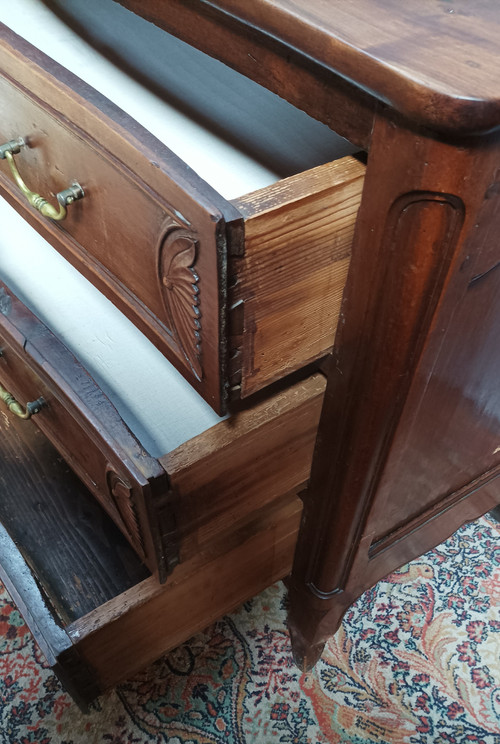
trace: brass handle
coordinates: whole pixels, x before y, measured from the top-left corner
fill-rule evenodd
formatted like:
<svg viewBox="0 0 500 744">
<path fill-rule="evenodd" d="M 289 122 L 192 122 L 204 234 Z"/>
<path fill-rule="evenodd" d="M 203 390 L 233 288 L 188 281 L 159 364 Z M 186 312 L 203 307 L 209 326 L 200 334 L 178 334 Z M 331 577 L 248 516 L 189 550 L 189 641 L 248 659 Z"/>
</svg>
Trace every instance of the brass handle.
<svg viewBox="0 0 500 744">
<path fill-rule="evenodd" d="M 27 145 L 22 137 L 16 140 L 12 140 L 0 146 L 0 159 L 6 159 L 9 165 L 13 178 L 20 190 L 26 198 L 30 205 L 40 212 L 43 216 L 56 221 L 61 221 L 66 217 L 67 213 L 66 207 L 76 200 L 83 198 L 84 192 L 81 186 L 76 182 L 66 189 L 58 193 L 56 197 L 59 204 L 59 209 L 50 204 L 45 198 L 29 189 L 22 178 L 16 165 L 14 159 L 14 155 L 20 152 L 21 147 Z"/>
<path fill-rule="evenodd" d="M 10 411 L 20 418 L 25 420 L 29 419 L 33 415 L 40 412 L 41 408 L 45 405 L 45 400 L 41 397 L 32 402 L 28 402 L 25 409 L 16 400 L 0 383 L 0 399 L 5 402 Z"/>
</svg>

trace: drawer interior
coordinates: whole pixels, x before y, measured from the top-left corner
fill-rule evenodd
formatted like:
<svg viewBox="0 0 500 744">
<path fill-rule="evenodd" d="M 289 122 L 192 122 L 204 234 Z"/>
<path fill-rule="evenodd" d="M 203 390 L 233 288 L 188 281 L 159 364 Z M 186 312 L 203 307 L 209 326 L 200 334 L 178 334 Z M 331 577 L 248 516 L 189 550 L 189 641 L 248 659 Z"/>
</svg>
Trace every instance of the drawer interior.
<svg viewBox="0 0 500 744">
<path fill-rule="evenodd" d="M 0 456 L 3 464 L 0 474 L 2 497 L 0 505 L 0 576 L 34 634 L 49 663 L 75 698 L 83 704 L 182 642 L 217 618 L 289 572 L 300 513 L 300 501 L 290 495 L 223 543 L 215 544 L 182 566 L 168 584 L 162 587 L 152 578 L 110 519 L 60 457 L 58 453 L 36 426 L 28 426 L 9 412 L 0 415 Z"/>
<path fill-rule="evenodd" d="M 53 189 L 54 179 L 73 179 L 82 172 L 87 200 L 76 203 L 61 226 L 43 224 L 29 211 L 24 214 L 50 242 L 128 315 L 218 412 L 224 412 L 231 400 L 247 396 L 327 354 L 332 348 L 349 261 L 350 247 L 363 184 L 364 166 L 352 157 L 341 157 L 354 148 L 328 129 L 264 89 L 163 32 L 113 2 L 81 4 L 19 0 L 27 13 L 4 17 L 6 23 L 71 70 L 84 77 L 107 98 L 100 97 L 45 59 L 37 70 L 40 54 L 23 46 L 20 53 L 7 51 L 3 65 L 16 82 L 13 89 L 7 81 L 4 121 L 18 104 L 22 110 L 3 136 L 13 137 L 24 121 L 40 120 L 28 135 L 29 146 L 22 151 L 22 162 L 39 190 Z M 180 311 L 171 298 L 173 260 L 181 275 L 190 279 Z M 26 91 L 43 89 L 45 104 L 27 102 Z M 91 47 L 58 18 L 53 8 L 92 42 Z M 128 120 L 109 103 L 113 101 L 135 118 Z M 21 201 L 8 192 L 7 197 L 22 211 Z M 18 59 L 24 55 L 32 61 L 22 66 Z"/>
<path fill-rule="evenodd" d="M 281 179 L 353 153 L 355 148 L 327 127 L 272 93 L 219 62 L 160 29 L 111 0 L 19 0 L 18 18 L 6 17 L 4 22 L 17 33 L 84 80 L 131 116 L 172 150 L 226 199 L 234 199 L 248 192 L 263 188 Z"/>
</svg>

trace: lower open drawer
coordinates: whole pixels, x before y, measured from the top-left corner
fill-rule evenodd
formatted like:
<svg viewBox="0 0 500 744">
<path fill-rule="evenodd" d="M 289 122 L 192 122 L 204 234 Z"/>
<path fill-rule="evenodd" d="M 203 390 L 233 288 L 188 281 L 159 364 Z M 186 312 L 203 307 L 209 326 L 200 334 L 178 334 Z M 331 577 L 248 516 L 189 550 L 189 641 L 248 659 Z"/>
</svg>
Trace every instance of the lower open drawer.
<svg viewBox="0 0 500 744">
<path fill-rule="evenodd" d="M 77 360 L 53 333 L 4 285 L 0 285 L 0 397 L 12 408 L 19 404 L 22 411 L 29 401 L 43 399 L 43 404 L 33 420 L 21 422 L 27 427 L 38 426 L 101 504 L 142 560 L 162 583 L 176 564 L 187 562 L 220 539 L 228 539 L 284 494 L 298 492 L 308 481 L 325 382 L 319 373 L 277 392 L 186 439 L 162 456 L 152 457 L 124 422 L 120 414 Z M 172 424 L 175 435 L 182 422 L 170 420 L 168 407 L 158 416 L 160 424 Z M 153 399 L 153 412 L 161 411 L 162 401 Z M 126 399 L 119 402 L 123 409 L 129 404 Z M 12 404 L 10 394 L 19 402 Z"/>
<path fill-rule="evenodd" d="M 222 540 L 215 540 L 178 567 L 167 584 L 161 586 L 142 564 L 118 529 L 36 426 L 28 426 L 9 412 L 0 415 L 0 493 L 0 576 L 31 629 L 50 664 L 75 699 L 84 704 L 186 639 L 290 571 L 302 503 L 293 494 L 285 495 L 268 507 L 256 512 L 248 521 Z"/>
</svg>

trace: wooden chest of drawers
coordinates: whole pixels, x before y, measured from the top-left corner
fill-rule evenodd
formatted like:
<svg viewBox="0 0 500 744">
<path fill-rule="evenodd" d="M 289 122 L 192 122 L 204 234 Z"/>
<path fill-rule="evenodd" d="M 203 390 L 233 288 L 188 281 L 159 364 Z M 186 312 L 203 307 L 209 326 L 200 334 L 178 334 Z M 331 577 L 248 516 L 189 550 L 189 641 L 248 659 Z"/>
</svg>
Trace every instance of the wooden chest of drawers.
<svg viewBox="0 0 500 744">
<path fill-rule="evenodd" d="M 0 190 L 19 215 L 2 203 L 0 253 L 4 276 L 25 302 L 7 284 L 0 284 L 0 381 L 14 410 L 25 409 L 32 400 L 44 401 L 32 421 L 20 423 L 9 413 L 7 432 L 28 462 L 19 465 L 21 480 L 14 488 L 10 476 L 5 485 L 11 492 L 1 516 L 5 531 L 2 576 L 28 616 L 45 653 L 67 686 L 83 703 L 290 571 L 302 505 L 296 494 L 307 485 L 325 385 L 324 375 L 310 371 L 243 404 L 236 401 L 325 355 L 332 345 L 364 172 L 363 163 L 349 157 L 289 177 L 231 202 L 222 198 L 174 154 L 110 102 L 4 27 L 1 47 L 1 139 L 12 145 L 0 168 Z M 127 408 L 159 393 L 137 389 L 137 376 L 116 366 L 144 369 L 151 359 L 163 385 L 176 385 L 145 342 L 135 346 L 133 334 L 118 340 L 124 321 L 107 320 L 110 311 L 51 251 L 47 241 L 117 305 L 218 411 L 231 406 L 230 418 L 195 427 L 193 437 L 180 432 L 179 412 L 169 410 L 169 389 L 148 403 L 147 416 L 156 416 L 163 439 L 154 443 L 155 457 L 127 426 Z M 85 196 L 69 205 L 63 221 L 51 220 L 28 204 L 11 163 L 31 189 L 57 205 L 56 193 L 77 180 Z M 42 523 L 34 517 L 45 470 L 54 481 Z M 102 378 L 119 411 L 48 325 Z M 78 517 L 89 509 L 98 530 L 79 530 Z M 304 320 L 300 329 L 282 310 L 291 305 Z M 22 497 L 27 517 L 22 528 L 17 511 L 10 506 Z M 112 527 L 112 520 L 138 557 L 131 557 Z M 62 456 L 84 486 L 71 479 L 55 453 Z M 38 488 L 27 496 L 26 479 L 34 478 Z M 88 506 L 87 488 L 102 508 Z M 31 279 L 21 277 L 23 263 L 30 266 Z M 201 407 L 184 391 L 187 406 Z M 317 227 L 309 227 L 315 214 L 322 215 Z M 80 308 L 70 295 L 82 293 Z M 58 533 L 57 556 L 50 548 Z M 103 549 L 103 534 L 113 551 Z"/>
<path fill-rule="evenodd" d="M 219 414 L 231 410 L 229 419 L 156 457 L 148 456 L 101 392 L 65 349 L 69 378 L 35 337 L 49 337 L 39 322 L 5 288 L 0 372 L 23 404 L 42 395 L 47 404 L 38 415 L 40 424 L 156 576 L 129 580 L 78 616 L 63 620 L 55 608 L 38 614 L 52 629 L 61 653 L 49 650 L 70 679 L 81 661 L 98 687 L 79 691 L 87 698 L 182 638 L 178 624 L 162 628 L 157 618 L 173 603 L 191 607 L 185 595 L 210 579 L 221 601 L 202 595 L 193 615 L 193 628 L 289 570 L 298 533 L 290 587 L 290 625 L 297 662 L 310 667 L 349 604 L 366 588 L 395 567 L 435 545 L 464 522 L 498 503 L 499 447 L 497 390 L 498 250 L 496 241 L 500 108 L 493 78 L 475 76 L 492 28 L 500 28 L 496 10 L 488 2 L 477 19 L 473 46 L 466 27 L 452 31 L 438 0 L 429 0 L 412 17 L 394 1 L 358 0 L 347 9 L 339 2 L 209 0 L 123 0 L 121 4 L 229 65 L 323 121 L 368 154 L 324 163 L 242 195 L 223 195 L 111 103 L 3 27 L 1 34 L 0 135 L 13 144 L 0 173 L 0 192 L 31 225 L 126 314 Z M 45 220 L 17 195 L 12 161 L 31 188 L 54 202 L 55 194 L 77 182 L 84 192 L 61 223 Z M 425 32 L 439 13 L 443 58 L 438 72 L 425 65 Z M 136 646 L 132 662 L 111 677 L 104 672 L 129 639 Z M 300 530 L 298 492 L 307 480 L 313 462 Z M 151 642 L 145 644 L 137 630 L 144 621 L 151 625 Z M 179 561 L 171 579 L 163 588 L 158 581 Z M 31 582 L 19 601 L 30 607 L 24 596 L 37 596 Z M 461 75 L 449 72 L 445 59 L 454 59 Z M 387 42 L 372 49 L 374 31 Z M 464 54 L 454 45 L 455 32 L 462 38 Z M 47 4 L 61 15 L 59 3 Z"/>
</svg>

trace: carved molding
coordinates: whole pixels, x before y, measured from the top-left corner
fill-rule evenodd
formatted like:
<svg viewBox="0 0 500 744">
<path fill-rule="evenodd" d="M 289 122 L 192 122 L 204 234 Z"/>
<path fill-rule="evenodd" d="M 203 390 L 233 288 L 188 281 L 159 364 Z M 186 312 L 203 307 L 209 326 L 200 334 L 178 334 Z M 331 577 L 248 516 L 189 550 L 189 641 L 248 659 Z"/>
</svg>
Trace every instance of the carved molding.
<svg viewBox="0 0 500 744">
<path fill-rule="evenodd" d="M 161 294 L 172 333 L 192 371 L 199 381 L 202 377 L 201 326 L 199 278 L 195 268 L 198 250 L 198 243 L 194 234 L 185 229 L 177 228 L 168 232 L 160 244 L 159 257 L 159 273 Z"/>
<path fill-rule="evenodd" d="M 324 499 L 320 519 L 315 523 L 323 525 L 323 531 L 315 535 L 305 574 L 310 591 L 320 599 L 332 598 L 344 589 L 363 536 L 369 530 L 365 522 L 377 494 L 395 432 L 402 413 L 415 369 L 423 349 L 461 233 L 465 210 L 462 200 L 456 195 L 429 191 L 413 191 L 400 196 L 391 204 L 378 250 L 383 266 L 365 312 L 365 327 L 358 337 L 371 339 L 368 358 L 363 350 L 358 356 L 364 368 L 377 377 L 373 386 L 380 385 L 390 359 L 394 377 L 385 380 L 386 389 L 391 391 L 391 409 L 381 405 L 370 425 L 378 431 L 378 443 L 370 440 L 362 446 L 374 448 L 365 479 L 340 465 L 337 478 L 346 478 L 347 485 L 336 483 L 337 499 Z M 329 465 L 312 474 L 311 489 L 322 493 L 322 483 L 327 482 Z M 343 447 L 353 447 L 343 441 L 339 446 L 338 462 L 348 462 Z M 352 484 L 355 478 L 362 484 L 355 496 L 355 508 L 352 508 Z M 334 550 L 339 557 L 329 570 L 328 551 Z M 325 441 L 324 450 L 331 446 L 320 421 L 320 437 Z M 360 379 L 366 373 L 357 366 L 356 373 Z M 330 452 L 321 454 L 327 463 L 332 456 Z M 348 529 L 342 515 L 350 513 Z M 347 421 L 352 420 L 352 407 L 345 415 Z M 358 406 L 358 397 L 351 397 L 352 406 Z M 349 461 L 359 455 L 349 450 Z M 372 412 L 377 405 L 372 403 Z"/>
<path fill-rule="evenodd" d="M 368 559 L 373 559 L 428 525 L 430 523 L 442 518 L 445 514 L 457 504 L 464 501 L 472 496 L 476 496 L 478 491 L 490 485 L 500 477 L 500 466 L 496 466 L 468 483 L 464 486 L 451 493 L 441 495 L 438 499 L 416 515 L 412 517 L 402 524 L 378 538 L 373 538 L 368 551 Z M 492 506 L 496 506 L 497 501 L 493 499 Z"/>
<path fill-rule="evenodd" d="M 129 482 L 118 474 L 110 464 L 106 469 L 106 481 L 110 497 L 117 509 L 126 532 L 133 546 L 140 556 L 144 557 L 145 553 L 143 541 L 134 499 L 133 488 Z"/>
</svg>

